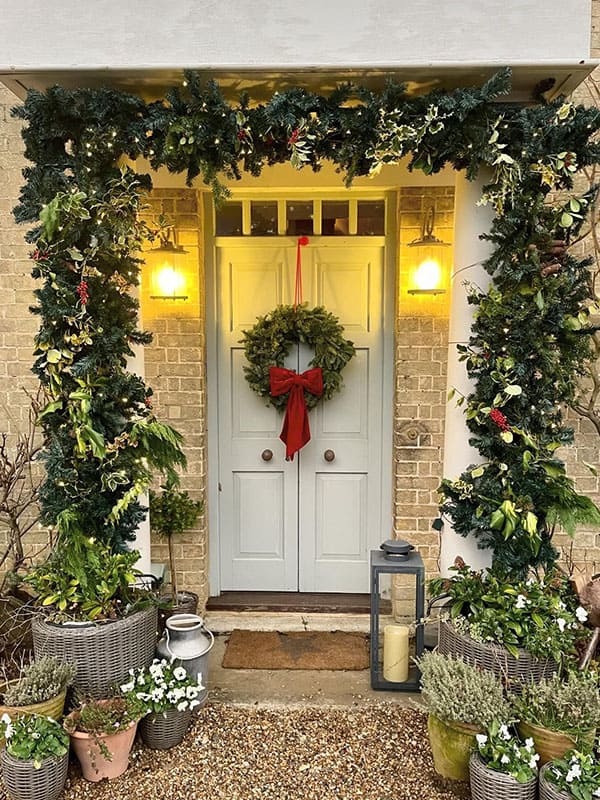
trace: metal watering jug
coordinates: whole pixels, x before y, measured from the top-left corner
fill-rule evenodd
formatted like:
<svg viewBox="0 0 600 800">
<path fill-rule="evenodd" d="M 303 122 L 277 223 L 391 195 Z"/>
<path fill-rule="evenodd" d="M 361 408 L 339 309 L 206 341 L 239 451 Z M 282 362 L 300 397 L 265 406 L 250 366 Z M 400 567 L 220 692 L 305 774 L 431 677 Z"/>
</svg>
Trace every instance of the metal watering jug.
<svg viewBox="0 0 600 800">
<path fill-rule="evenodd" d="M 157 652 L 159 657 L 181 665 L 192 679 L 200 681 L 205 688 L 200 698 L 201 702 L 205 702 L 208 692 L 208 661 L 209 653 L 214 644 L 214 635 L 204 625 L 203 618 L 195 614 L 184 613 L 174 615 L 167 619 L 164 634 L 157 646 Z"/>
</svg>

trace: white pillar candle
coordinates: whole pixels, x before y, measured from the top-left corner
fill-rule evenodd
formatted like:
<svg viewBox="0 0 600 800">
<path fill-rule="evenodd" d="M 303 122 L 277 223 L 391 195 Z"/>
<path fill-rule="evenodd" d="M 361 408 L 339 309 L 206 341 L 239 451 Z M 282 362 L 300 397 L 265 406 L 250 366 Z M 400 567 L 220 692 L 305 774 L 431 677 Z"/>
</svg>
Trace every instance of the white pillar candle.
<svg viewBox="0 0 600 800">
<path fill-rule="evenodd" d="M 401 625 L 385 625 L 384 630 L 383 667 L 383 676 L 385 680 L 392 682 L 404 682 L 408 680 L 409 672 L 409 627 Z"/>
</svg>

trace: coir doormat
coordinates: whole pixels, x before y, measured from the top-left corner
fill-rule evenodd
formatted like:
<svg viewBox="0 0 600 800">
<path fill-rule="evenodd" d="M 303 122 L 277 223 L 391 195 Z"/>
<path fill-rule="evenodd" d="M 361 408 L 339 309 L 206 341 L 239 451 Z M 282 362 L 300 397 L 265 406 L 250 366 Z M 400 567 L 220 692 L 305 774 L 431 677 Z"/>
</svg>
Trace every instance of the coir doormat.
<svg viewBox="0 0 600 800">
<path fill-rule="evenodd" d="M 368 639 L 365 634 L 336 631 L 332 632 L 294 632 L 286 633 L 270 631 L 252 631 L 235 629 L 230 636 L 222 663 L 223 668 L 234 669 L 340 670 L 363 670 L 369 668 L 369 654 Z"/>
</svg>

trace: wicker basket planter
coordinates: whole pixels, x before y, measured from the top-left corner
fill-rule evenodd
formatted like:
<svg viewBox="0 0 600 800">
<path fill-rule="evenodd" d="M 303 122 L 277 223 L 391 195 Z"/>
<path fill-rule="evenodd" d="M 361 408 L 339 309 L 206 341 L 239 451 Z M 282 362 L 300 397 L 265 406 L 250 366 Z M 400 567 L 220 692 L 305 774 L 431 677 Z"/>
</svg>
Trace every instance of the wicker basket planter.
<svg viewBox="0 0 600 800">
<path fill-rule="evenodd" d="M 524 650 L 519 650 L 519 658 L 515 658 L 504 646 L 476 641 L 469 636 L 458 631 L 450 621 L 442 620 L 440 624 L 440 631 L 438 653 L 462 658 L 467 663 L 492 672 L 507 685 L 513 688 L 517 688 L 525 683 L 537 682 L 550 677 L 559 670 L 559 665 L 551 658 L 541 660 L 534 657 L 528 652 Z"/>
<path fill-rule="evenodd" d="M 159 636 L 163 634 L 166 624 L 166 620 L 174 615 L 183 613 L 196 614 L 198 606 L 199 598 L 197 594 L 186 590 L 177 592 L 177 603 L 167 608 L 161 608 L 159 611 Z M 172 603 L 173 599 L 172 595 L 164 595 L 160 598 L 167 603 Z"/>
<path fill-rule="evenodd" d="M 540 756 L 540 766 L 556 758 L 562 758 L 566 752 L 573 749 L 592 751 L 596 736 L 596 729 L 591 729 L 578 737 L 574 737 L 533 724 L 522 720 L 517 727 L 522 738 L 533 738 L 535 750 Z"/>
<path fill-rule="evenodd" d="M 61 757 L 51 757 L 44 760 L 39 769 L 34 768 L 32 761 L 26 761 L 15 758 L 2 749 L 1 756 L 3 778 L 8 795 L 13 800 L 56 800 L 62 792 L 66 781 L 68 766 L 68 752 Z"/>
<path fill-rule="evenodd" d="M 15 719 L 19 716 L 28 716 L 34 714 L 51 717 L 56 720 L 60 720 L 63 714 L 67 691 L 66 687 L 60 694 L 48 700 L 35 704 L 20 706 L 10 706 L 0 704 L 0 717 L 6 713 L 11 719 Z M 17 685 L 18 679 L 0 686 L 0 695 L 4 694 L 10 685 Z"/>
<path fill-rule="evenodd" d="M 553 784 L 546 779 L 545 775 L 548 768 L 549 767 L 545 766 L 540 770 L 539 781 L 539 800 L 572 800 L 572 795 L 561 791 Z"/>
<path fill-rule="evenodd" d="M 520 783 L 513 777 L 487 767 L 477 753 L 472 753 L 469 763 L 470 783 L 472 800 L 535 800 L 537 792 L 537 774 L 526 783 Z"/>
<path fill-rule="evenodd" d="M 150 748 L 158 750 L 166 750 L 181 743 L 191 723 L 192 715 L 192 710 L 180 711 L 173 709 L 160 713 L 152 713 L 143 718 L 139 724 L 139 728 L 143 742 Z"/>
<path fill-rule="evenodd" d="M 110 687 L 125 680 L 130 668 L 138 668 L 151 665 L 153 659 L 157 635 L 157 608 L 152 607 L 133 614 L 123 619 L 84 627 L 71 627 L 49 623 L 41 616 L 35 617 L 32 624 L 35 658 L 47 655 L 56 656 L 67 662 L 77 664 L 77 673 L 73 687 L 86 696 L 96 699 L 108 696 Z"/>
</svg>

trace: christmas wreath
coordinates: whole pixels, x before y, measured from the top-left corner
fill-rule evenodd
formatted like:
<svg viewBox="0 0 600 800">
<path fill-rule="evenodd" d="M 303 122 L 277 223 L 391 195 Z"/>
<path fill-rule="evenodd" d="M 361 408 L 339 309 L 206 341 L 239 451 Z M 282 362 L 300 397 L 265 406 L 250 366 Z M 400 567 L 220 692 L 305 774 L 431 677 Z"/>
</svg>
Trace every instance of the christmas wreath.
<svg viewBox="0 0 600 800">
<path fill-rule="evenodd" d="M 270 373 L 271 367 L 282 367 L 292 345 L 302 342 L 314 349 L 314 356 L 308 368 L 320 368 L 322 372 L 323 392 L 318 396 L 305 392 L 306 408 L 312 408 L 322 399 L 329 399 L 342 388 L 341 372 L 356 353 L 352 342 L 343 337 L 344 330 L 337 317 L 321 306 L 309 309 L 306 303 L 295 307 L 291 305 L 280 305 L 266 315 L 258 318 L 254 327 L 243 332 L 243 343 L 248 364 L 244 368 L 245 376 L 251 388 L 262 397 L 267 398 L 272 406 L 282 411 L 288 406 L 286 395 L 272 396 Z"/>
</svg>

